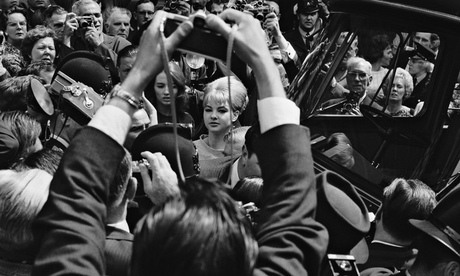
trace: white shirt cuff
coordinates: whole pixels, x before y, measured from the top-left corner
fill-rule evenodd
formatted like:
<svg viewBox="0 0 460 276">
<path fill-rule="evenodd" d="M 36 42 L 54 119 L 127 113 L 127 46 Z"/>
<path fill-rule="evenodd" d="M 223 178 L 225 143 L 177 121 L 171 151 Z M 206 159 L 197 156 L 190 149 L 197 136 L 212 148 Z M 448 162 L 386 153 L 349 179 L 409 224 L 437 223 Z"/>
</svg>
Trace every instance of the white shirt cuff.
<svg viewBox="0 0 460 276">
<path fill-rule="evenodd" d="M 131 126 L 131 118 L 126 112 L 119 108 L 115 106 L 111 105 L 104 105 L 98 110 L 92 120 L 88 124 L 88 125 L 96 128 L 103 132 L 112 138 L 121 145 L 123 145 L 126 138 L 128 132 Z"/>
<path fill-rule="evenodd" d="M 290 124 L 300 125 L 300 109 L 290 100 L 285 98 L 275 97 L 270 97 L 258 101 L 258 111 L 260 124 L 261 134 L 271 129 L 281 125 Z"/>
</svg>

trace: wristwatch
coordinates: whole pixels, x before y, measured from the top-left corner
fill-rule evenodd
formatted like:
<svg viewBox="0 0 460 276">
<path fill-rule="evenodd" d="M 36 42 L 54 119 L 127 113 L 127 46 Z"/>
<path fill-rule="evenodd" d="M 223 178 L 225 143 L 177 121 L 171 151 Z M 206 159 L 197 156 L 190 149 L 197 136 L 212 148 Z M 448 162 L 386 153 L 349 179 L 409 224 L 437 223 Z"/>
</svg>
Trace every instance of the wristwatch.
<svg viewBox="0 0 460 276">
<path fill-rule="evenodd" d="M 143 103 L 142 99 L 136 99 L 132 94 L 127 91 L 123 90 L 119 84 L 117 84 L 112 90 L 106 102 L 111 99 L 115 97 L 119 98 L 125 101 L 135 109 L 139 109 L 143 108 Z"/>
</svg>

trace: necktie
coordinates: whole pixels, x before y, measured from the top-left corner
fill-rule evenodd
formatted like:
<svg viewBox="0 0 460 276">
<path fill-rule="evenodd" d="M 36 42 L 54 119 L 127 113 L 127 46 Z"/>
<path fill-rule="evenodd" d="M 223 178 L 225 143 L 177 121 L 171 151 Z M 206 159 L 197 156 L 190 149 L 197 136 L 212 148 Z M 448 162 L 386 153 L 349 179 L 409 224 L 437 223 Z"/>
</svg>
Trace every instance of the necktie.
<svg viewBox="0 0 460 276">
<path fill-rule="evenodd" d="M 415 87 L 417 83 L 417 79 L 414 75 L 413 80 L 413 86 Z"/>
</svg>

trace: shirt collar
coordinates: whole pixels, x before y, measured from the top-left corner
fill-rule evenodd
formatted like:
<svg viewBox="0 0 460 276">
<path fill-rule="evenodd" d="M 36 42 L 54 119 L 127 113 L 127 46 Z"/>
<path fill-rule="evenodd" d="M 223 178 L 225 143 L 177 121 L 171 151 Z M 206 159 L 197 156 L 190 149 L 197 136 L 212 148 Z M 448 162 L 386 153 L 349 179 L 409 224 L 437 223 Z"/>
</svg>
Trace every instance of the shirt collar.
<svg viewBox="0 0 460 276">
<path fill-rule="evenodd" d="M 124 231 L 130 233 L 129 227 L 127 222 L 128 221 L 124 220 L 116 223 L 111 224 L 107 224 L 107 225 Z"/>
<path fill-rule="evenodd" d="M 234 162 L 233 163 L 231 169 L 231 182 L 230 180 L 231 188 L 233 189 L 240 179 L 240 177 L 238 173 L 238 165 L 241 159 L 241 157 L 240 157 Z"/>
</svg>

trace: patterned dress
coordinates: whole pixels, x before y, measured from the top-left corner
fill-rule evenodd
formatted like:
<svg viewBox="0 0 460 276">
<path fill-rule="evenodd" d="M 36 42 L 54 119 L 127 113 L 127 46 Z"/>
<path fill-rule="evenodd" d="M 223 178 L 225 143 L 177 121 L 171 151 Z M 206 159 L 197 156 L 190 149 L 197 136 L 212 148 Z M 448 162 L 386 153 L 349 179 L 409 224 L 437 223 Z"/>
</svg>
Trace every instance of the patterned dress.
<svg viewBox="0 0 460 276">
<path fill-rule="evenodd" d="M 26 64 L 24 60 L 20 50 L 9 43 L 5 41 L 3 48 L 2 62 L 3 66 L 7 69 L 11 76 L 17 76 L 20 71 L 26 67 Z"/>
</svg>

